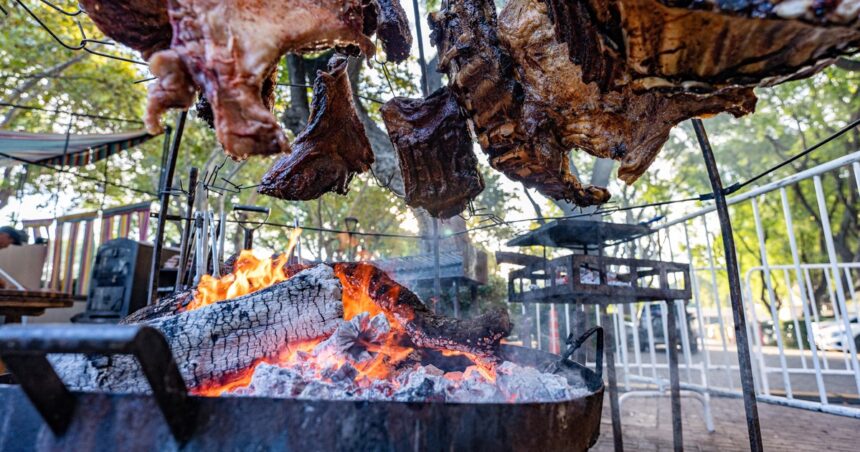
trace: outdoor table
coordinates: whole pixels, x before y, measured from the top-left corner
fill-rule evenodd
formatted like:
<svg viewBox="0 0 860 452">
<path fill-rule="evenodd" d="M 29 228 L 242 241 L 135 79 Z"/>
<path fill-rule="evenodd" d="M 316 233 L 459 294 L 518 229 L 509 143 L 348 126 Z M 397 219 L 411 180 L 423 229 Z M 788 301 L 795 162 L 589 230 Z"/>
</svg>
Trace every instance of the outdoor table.
<svg viewBox="0 0 860 452">
<path fill-rule="evenodd" d="M 39 316 L 44 314 L 46 309 L 71 307 L 74 300 L 74 296 L 68 293 L 44 290 L 26 290 L 0 289 L 0 316 L 4 316 L 6 323 L 20 323 L 22 316 Z"/>
</svg>

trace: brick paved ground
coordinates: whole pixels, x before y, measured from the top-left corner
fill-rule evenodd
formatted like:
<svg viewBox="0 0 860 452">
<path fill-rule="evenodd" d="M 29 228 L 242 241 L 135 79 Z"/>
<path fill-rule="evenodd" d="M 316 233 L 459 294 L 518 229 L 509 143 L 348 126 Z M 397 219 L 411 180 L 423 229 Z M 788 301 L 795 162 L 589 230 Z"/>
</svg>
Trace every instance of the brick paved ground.
<svg viewBox="0 0 860 452">
<path fill-rule="evenodd" d="M 758 404 L 765 451 L 860 451 L 860 420 L 767 404 Z M 682 410 L 684 414 L 684 446 L 687 451 L 749 451 L 743 404 L 741 399 L 714 397 L 711 402 L 716 432 L 708 433 L 705 427 L 700 403 L 686 397 L 682 399 Z M 668 397 L 627 399 L 622 407 L 622 423 L 626 451 L 672 451 L 671 409 Z M 607 399 L 604 407 L 600 438 L 594 450 L 601 451 L 613 451 L 611 420 Z"/>
</svg>

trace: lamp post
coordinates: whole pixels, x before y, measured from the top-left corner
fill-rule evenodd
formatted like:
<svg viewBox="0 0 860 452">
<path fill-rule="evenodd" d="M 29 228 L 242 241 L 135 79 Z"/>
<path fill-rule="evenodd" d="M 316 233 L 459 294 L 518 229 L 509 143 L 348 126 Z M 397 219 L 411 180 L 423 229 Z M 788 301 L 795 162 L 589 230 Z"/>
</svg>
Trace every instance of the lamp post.
<svg viewBox="0 0 860 452">
<path fill-rule="evenodd" d="M 354 248 L 352 245 L 352 235 L 356 230 L 359 223 L 358 219 L 350 216 L 345 218 L 344 220 L 348 234 L 349 260 L 352 261 L 354 260 Z"/>
</svg>

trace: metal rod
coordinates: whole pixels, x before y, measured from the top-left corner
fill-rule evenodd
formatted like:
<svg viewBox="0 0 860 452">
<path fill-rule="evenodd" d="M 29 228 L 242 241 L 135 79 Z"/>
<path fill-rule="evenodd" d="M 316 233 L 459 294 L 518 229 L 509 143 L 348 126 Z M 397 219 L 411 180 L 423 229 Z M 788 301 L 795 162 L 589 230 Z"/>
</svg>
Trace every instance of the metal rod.
<svg viewBox="0 0 860 452">
<path fill-rule="evenodd" d="M 433 220 L 433 239 L 434 267 L 434 280 L 433 284 L 435 297 L 437 302 L 441 301 L 441 283 L 440 260 L 440 249 L 438 225 L 439 220 L 435 218 Z"/>
<path fill-rule="evenodd" d="M 746 321 L 742 301 L 741 284 L 731 222 L 725 194 L 716 161 L 703 124 L 699 118 L 693 118 L 692 122 L 702 153 L 714 194 L 717 213 L 719 218 L 725 251 L 726 269 L 728 278 L 740 372 L 750 446 L 750 450 L 756 452 L 763 450 L 761 433 L 747 333 Z"/>
<path fill-rule="evenodd" d="M 417 41 L 419 53 L 419 60 L 418 60 L 421 71 L 421 84 L 422 92 L 425 97 L 429 95 L 429 86 L 427 76 L 426 62 L 423 43 L 423 37 L 421 21 L 421 17 L 417 0 L 412 0 Z"/>
<path fill-rule="evenodd" d="M 678 328 L 676 324 L 676 302 L 669 299 L 666 303 L 666 323 L 668 331 L 668 335 L 666 343 L 669 354 L 669 368 L 671 395 L 671 403 L 674 451 L 683 451 L 683 435 L 680 390 L 680 382 L 677 346 L 678 348 Z"/>
<path fill-rule="evenodd" d="M 610 321 L 606 305 L 601 305 L 596 310 L 601 313 L 598 318 L 602 318 L 603 330 L 606 337 L 604 342 L 605 346 L 604 350 L 606 367 L 606 373 L 609 389 L 614 448 L 616 452 L 624 452 L 621 420 L 615 364 L 615 341 L 613 337 L 613 330 L 610 326 Z"/>
<path fill-rule="evenodd" d="M 860 362 L 858 362 L 858 353 L 856 344 L 851 335 L 852 329 L 849 312 L 847 308 L 845 290 L 838 266 L 838 257 L 836 253 L 830 221 L 822 184 L 821 176 L 815 176 L 813 180 L 819 211 L 820 220 L 822 225 L 828 259 L 831 266 L 832 275 L 837 294 L 836 301 L 838 305 L 837 313 L 841 318 L 843 329 L 843 338 L 842 342 L 843 348 L 847 342 L 847 351 L 850 355 L 851 364 L 854 370 L 855 384 L 860 394 Z"/>
<path fill-rule="evenodd" d="M 169 207 L 170 195 L 179 149 L 187 116 L 187 111 L 181 111 L 178 116 L 173 140 L 168 153 L 168 157 L 166 163 L 166 171 L 160 189 L 160 208 L 153 248 L 153 255 L 151 267 L 150 281 L 148 299 L 150 303 L 154 303 L 157 297 L 157 293 L 159 281 L 160 265 L 165 229 Z"/>
<path fill-rule="evenodd" d="M 763 269 L 762 273 L 769 301 L 771 317 L 774 327 L 774 334 L 776 338 L 779 354 L 780 365 L 782 369 L 783 383 L 786 395 L 789 399 L 793 398 L 793 394 L 790 379 L 788 373 L 781 327 L 777 310 L 777 301 L 767 254 L 766 241 L 764 233 L 764 229 L 761 218 L 759 203 L 757 198 L 752 198 L 751 202 L 759 246 L 761 261 Z M 754 304 L 751 298 L 752 309 L 754 309 Z"/>
<path fill-rule="evenodd" d="M 199 171 L 197 167 L 191 167 L 189 174 L 189 179 L 188 192 L 184 225 L 182 229 L 180 248 L 179 265 L 175 287 L 176 292 L 182 290 L 187 266 L 188 254 L 188 243 L 191 231 L 191 223 L 195 198 L 197 182 Z"/>
</svg>

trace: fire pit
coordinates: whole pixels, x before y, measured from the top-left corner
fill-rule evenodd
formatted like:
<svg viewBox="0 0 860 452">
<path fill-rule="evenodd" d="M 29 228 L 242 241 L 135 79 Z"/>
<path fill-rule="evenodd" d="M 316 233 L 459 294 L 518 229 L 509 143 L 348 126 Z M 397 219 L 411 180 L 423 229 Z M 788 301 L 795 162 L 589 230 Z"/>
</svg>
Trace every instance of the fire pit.
<svg viewBox="0 0 860 452">
<path fill-rule="evenodd" d="M 26 327 L 0 328 L 0 354 L 21 385 L 0 385 L 2 441 L 15 441 L 0 448 L 39 449 L 92 448 L 104 443 L 136 449 L 207 448 L 269 448 L 308 450 L 568 449 L 585 450 L 597 440 L 603 395 L 599 349 L 597 373 L 567 359 L 581 341 L 571 341 L 571 350 L 563 357 L 498 343 L 512 328 L 505 311 L 492 312 L 468 321 L 434 315 L 416 296 L 368 264 L 337 264 L 295 268 L 278 261 L 252 262 L 247 255 L 225 279 L 204 281 L 196 291 L 180 294 L 126 320 L 134 325 Z"/>
</svg>

